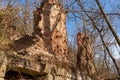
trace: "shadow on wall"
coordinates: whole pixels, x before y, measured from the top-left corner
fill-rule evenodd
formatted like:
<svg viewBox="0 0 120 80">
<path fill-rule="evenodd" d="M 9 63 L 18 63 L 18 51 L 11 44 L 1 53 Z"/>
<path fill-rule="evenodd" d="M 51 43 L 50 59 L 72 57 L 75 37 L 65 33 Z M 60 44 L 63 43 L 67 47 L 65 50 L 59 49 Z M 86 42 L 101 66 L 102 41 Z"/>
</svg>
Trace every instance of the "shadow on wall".
<svg viewBox="0 0 120 80">
<path fill-rule="evenodd" d="M 50 17 L 51 9 L 53 5 L 54 4 L 50 4 L 48 1 L 50 0 L 47 0 L 43 3 L 47 3 L 45 7 L 44 6 L 43 18 L 44 22 L 43 20 L 44 24 L 43 22 L 44 30 L 43 38 L 44 42 L 44 46 L 47 50 L 48 51 L 51 53 L 52 51 L 52 42 L 51 44 L 52 38 L 52 32 L 50 30 Z"/>
<path fill-rule="evenodd" d="M 12 49 L 15 51 L 17 51 L 25 49 L 33 45 L 35 42 L 33 41 L 34 37 L 33 36 L 25 35 L 19 39 L 14 41 L 14 45 Z"/>
</svg>

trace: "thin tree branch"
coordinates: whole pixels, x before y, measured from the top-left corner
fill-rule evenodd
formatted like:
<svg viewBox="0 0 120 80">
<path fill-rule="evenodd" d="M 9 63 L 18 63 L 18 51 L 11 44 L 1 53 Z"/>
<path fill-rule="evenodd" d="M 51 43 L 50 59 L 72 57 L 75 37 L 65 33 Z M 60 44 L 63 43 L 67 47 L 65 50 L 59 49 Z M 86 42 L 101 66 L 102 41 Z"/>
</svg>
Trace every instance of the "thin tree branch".
<svg viewBox="0 0 120 80">
<path fill-rule="evenodd" d="M 91 15 L 90 17 L 87 12 L 85 10 L 80 1 L 76 0 L 78 3 L 78 4 L 87 16 L 91 21 L 94 27 L 98 32 L 102 41 L 102 42 L 104 45 L 104 46 L 109 54 L 109 55 L 113 62 L 117 70 L 117 71 L 120 78 L 120 73 L 119 68 L 116 62 L 116 61 L 112 55 L 108 47 L 105 42 L 101 33 L 100 32 L 99 28 L 97 28 L 96 24 L 92 18 L 91 19 Z"/>
<path fill-rule="evenodd" d="M 109 20 L 102 7 L 100 4 L 99 0 L 95 0 L 99 8 L 102 13 L 103 17 L 105 20 L 108 26 L 116 40 L 119 46 L 120 46 L 120 40 L 114 29 Z"/>
</svg>

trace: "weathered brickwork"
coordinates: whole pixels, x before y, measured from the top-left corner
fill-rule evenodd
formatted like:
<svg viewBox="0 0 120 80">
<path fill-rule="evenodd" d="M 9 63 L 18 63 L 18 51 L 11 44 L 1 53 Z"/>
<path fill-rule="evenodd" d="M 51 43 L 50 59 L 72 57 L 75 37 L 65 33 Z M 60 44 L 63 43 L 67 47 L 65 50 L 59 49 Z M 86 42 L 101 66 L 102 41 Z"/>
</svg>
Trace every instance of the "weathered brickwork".
<svg viewBox="0 0 120 80">
<path fill-rule="evenodd" d="M 89 34 L 79 33 L 78 32 L 77 39 L 78 48 L 77 57 L 77 64 L 83 72 L 84 72 L 89 75 L 91 75 L 95 74 L 96 71 L 95 68 L 93 60 L 93 54 L 91 46 L 91 42 L 90 35 Z"/>
<path fill-rule="evenodd" d="M 38 7 L 34 13 L 35 19 L 34 17 L 34 22 L 37 28 L 38 27 L 37 29 L 39 29 L 39 32 L 36 34 L 40 35 L 39 38 L 40 36 L 39 40 L 39 43 L 41 47 L 42 48 L 47 51 L 48 51 L 53 54 L 54 54 L 57 59 L 67 61 L 67 57 L 66 59 L 67 53 L 67 40 L 66 25 L 66 14 L 63 9 L 63 8 L 60 4 L 60 3 L 54 0 L 47 0 L 43 1 L 39 9 Z M 40 17 L 40 21 L 39 22 L 36 20 L 39 20 L 38 17 Z M 37 18 L 35 17 L 38 16 Z"/>
</svg>

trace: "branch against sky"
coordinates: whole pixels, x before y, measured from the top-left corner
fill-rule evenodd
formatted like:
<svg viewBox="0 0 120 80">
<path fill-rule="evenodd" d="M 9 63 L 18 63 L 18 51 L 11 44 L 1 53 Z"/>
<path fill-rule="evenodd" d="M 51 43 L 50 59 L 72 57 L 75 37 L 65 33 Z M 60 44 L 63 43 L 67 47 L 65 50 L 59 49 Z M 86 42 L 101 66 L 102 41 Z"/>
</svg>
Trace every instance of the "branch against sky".
<svg viewBox="0 0 120 80">
<path fill-rule="evenodd" d="M 109 20 L 107 16 L 102 8 L 101 4 L 100 4 L 99 0 L 95 0 L 99 8 L 102 13 L 103 17 L 108 25 L 108 26 L 116 40 L 119 46 L 120 46 L 120 40 L 114 29 Z"/>
<path fill-rule="evenodd" d="M 113 52 L 112 54 L 109 48 L 108 45 L 107 46 L 104 38 L 102 34 L 100 29 L 98 27 L 98 23 L 97 25 L 96 20 L 92 18 L 94 16 L 91 16 L 87 11 L 86 13 L 86 9 L 80 1 L 81 0 L 76 0 L 81 8 L 85 14 L 89 19 L 91 22 L 93 26 L 97 31 L 103 44 L 103 45 L 108 53 L 113 62 L 113 63 L 115 66 L 118 72 L 119 76 L 120 76 L 119 68 L 116 61 L 116 60 L 113 56 Z M 107 26 L 109 27 L 111 25 L 112 29 L 113 28 L 111 24 L 111 23 L 109 23 L 110 25 Z M 102 9 L 103 9 L 103 8 L 102 7 Z M 102 13 L 103 15 L 103 12 Z M 103 19 L 104 19 L 104 18 L 103 17 Z M 102 27 L 102 26 L 101 25 L 101 27 Z M 111 31 L 111 30 L 110 29 L 110 31 Z M 114 32 L 115 32 L 115 31 L 114 30 Z M 114 37 L 115 37 L 115 36 L 114 35 Z M 117 37 L 118 37 L 118 36 L 117 35 Z"/>
</svg>

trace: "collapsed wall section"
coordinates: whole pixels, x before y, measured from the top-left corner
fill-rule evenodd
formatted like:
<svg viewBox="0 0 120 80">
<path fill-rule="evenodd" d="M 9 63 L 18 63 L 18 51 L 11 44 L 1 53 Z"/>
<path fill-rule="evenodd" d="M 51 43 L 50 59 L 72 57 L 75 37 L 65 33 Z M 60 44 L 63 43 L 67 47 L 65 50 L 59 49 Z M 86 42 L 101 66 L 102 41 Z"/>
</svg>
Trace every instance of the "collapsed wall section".
<svg viewBox="0 0 120 80">
<path fill-rule="evenodd" d="M 88 76 L 83 73 L 83 75 L 81 76 L 79 71 L 76 67 L 69 63 L 62 62 L 53 58 L 53 56 L 44 55 L 36 56 L 32 57 L 34 56 L 32 56 L 28 58 L 23 57 L 25 56 L 17 55 L 9 55 L 7 67 L 6 74 L 4 78 L 7 80 L 17 80 L 15 79 L 20 80 L 91 80 Z"/>
</svg>

